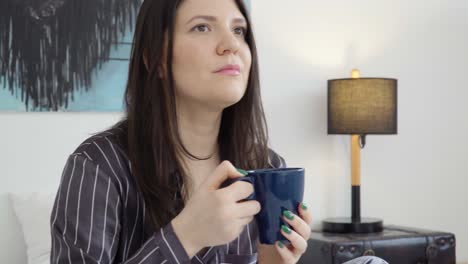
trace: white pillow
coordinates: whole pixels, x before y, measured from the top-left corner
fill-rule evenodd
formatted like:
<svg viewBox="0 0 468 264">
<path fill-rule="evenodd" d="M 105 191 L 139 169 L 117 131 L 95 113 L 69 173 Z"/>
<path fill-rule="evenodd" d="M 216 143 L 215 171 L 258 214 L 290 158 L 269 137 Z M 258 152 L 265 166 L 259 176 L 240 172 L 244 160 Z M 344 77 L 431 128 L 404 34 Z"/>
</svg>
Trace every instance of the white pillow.
<svg viewBox="0 0 468 264">
<path fill-rule="evenodd" d="M 9 195 L 12 206 L 22 229 L 27 250 L 28 264 L 45 264 L 50 262 L 51 241 L 50 230 L 50 217 L 55 197 L 55 194 L 33 193 L 10 193 Z"/>
</svg>

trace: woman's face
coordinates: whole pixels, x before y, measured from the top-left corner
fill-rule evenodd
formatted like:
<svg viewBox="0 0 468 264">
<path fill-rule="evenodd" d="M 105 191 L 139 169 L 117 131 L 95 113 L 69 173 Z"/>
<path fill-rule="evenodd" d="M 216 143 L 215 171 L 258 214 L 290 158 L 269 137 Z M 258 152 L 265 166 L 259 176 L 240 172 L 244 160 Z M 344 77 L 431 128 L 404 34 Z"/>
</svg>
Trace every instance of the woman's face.
<svg viewBox="0 0 468 264">
<path fill-rule="evenodd" d="M 184 0 L 178 8 L 175 21 L 173 55 L 173 72 L 177 99 L 178 103 L 184 103 L 193 106 L 201 106 L 216 110 L 223 109 L 238 102 L 244 94 L 248 81 L 251 64 L 251 53 L 245 38 L 247 23 L 244 17 L 238 8 L 234 0 Z M 219 72 L 222 68 L 229 65 L 234 66 L 227 70 Z"/>
</svg>

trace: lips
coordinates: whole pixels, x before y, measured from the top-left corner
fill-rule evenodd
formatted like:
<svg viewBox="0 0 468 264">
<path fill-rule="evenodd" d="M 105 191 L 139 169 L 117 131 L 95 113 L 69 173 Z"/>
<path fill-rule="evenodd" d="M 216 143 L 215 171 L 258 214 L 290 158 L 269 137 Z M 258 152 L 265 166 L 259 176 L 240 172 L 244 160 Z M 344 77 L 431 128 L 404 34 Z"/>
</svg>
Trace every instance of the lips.
<svg viewBox="0 0 468 264">
<path fill-rule="evenodd" d="M 226 72 L 236 72 L 240 73 L 240 66 L 236 64 L 229 64 L 227 65 L 226 65 L 215 71 L 215 73 Z"/>
</svg>

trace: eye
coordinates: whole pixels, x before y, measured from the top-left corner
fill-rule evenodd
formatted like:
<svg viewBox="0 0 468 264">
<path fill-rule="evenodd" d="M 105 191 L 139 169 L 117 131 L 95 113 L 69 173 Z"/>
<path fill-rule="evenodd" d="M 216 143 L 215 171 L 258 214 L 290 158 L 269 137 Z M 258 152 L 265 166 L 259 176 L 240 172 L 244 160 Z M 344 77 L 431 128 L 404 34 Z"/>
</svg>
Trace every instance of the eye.
<svg viewBox="0 0 468 264">
<path fill-rule="evenodd" d="M 240 35 L 245 36 L 245 35 L 247 31 L 248 30 L 244 27 L 238 27 L 234 29 L 235 33 Z"/>
<path fill-rule="evenodd" d="M 207 25 L 203 24 L 195 26 L 192 30 L 200 32 L 207 32 L 209 28 L 208 27 Z"/>
</svg>

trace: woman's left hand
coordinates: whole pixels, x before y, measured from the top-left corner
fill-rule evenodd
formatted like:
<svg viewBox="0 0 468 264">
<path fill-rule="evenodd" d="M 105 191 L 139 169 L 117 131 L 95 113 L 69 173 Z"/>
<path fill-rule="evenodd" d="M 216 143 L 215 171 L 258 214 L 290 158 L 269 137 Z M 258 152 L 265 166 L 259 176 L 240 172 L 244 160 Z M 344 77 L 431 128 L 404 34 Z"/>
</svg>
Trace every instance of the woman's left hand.
<svg viewBox="0 0 468 264">
<path fill-rule="evenodd" d="M 312 216 L 310 211 L 304 203 L 300 203 L 298 210 L 300 217 L 296 215 L 289 211 L 283 211 L 283 217 L 284 221 L 288 223 L 292 228 L 289 228 L 284 224 L 281 231 L 285 238 L 290 241 L 290 245 L 284 245 L 282 242 L 278 241 L 275 243 L 275 247 L 282 259 L 281 263 L 290 264 L 297 263 L 300 258 L 307 248 L 307 242 L 310 236 L 311 232 L 310 224 L 312 220 Z"/>
</svg>

